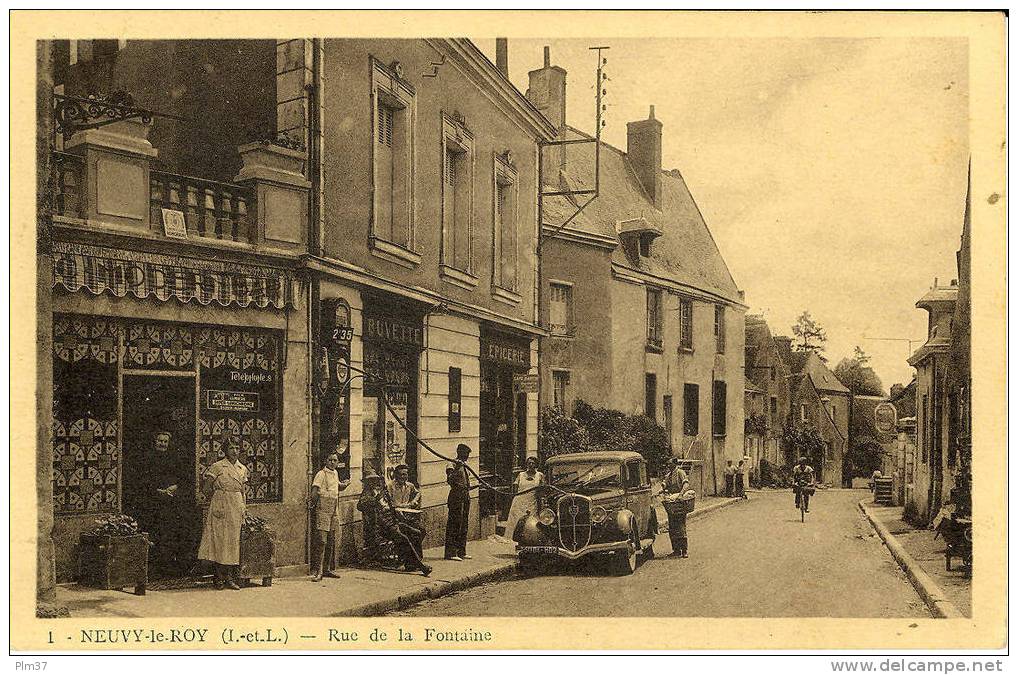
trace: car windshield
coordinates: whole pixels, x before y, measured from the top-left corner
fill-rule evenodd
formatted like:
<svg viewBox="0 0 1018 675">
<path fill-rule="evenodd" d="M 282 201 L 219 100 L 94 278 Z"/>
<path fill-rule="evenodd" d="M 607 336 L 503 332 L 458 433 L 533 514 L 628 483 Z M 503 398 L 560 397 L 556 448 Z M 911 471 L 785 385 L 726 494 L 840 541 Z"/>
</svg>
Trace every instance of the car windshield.
<svg viewBox="0 0 1018 675">
<path fill-rule="evenodd" d="M 612 487 L 617 487 L 621 486 L 620 471 L 620 463 L 606 461 L 604 462 L 579 462 L 552 466 L 549 470 L 551 484 L 561 487 L 585 487 L 589 486 Z"/>
</svg>

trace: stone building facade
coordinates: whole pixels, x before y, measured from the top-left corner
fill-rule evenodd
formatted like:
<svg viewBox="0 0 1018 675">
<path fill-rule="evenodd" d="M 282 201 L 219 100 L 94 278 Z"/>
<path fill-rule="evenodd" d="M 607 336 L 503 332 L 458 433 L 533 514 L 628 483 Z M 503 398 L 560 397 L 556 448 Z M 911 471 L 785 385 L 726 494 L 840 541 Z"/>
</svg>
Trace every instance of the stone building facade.
<svg viewBox="0 0 1018 675">
<path fill-rule="evenodd" d="M 600 191 L 598 197 L 565 227 L 559 227 L 578 206 L 565 196 L 545 199 L 542 228 L 548 238 L 542 245 L 542 320 L 551 335 L 542 341 L 541 377 L 547 404 L 558 404 L 569 410 L 579 395 L 591 403 L 653 418 L 668 432 L 674 454 L 695 461 L 694 483 L 712 492 L 723 487 L 723 469 L 727 460 L 739 461 L 744 453 L 744 300 L 679 170 L 662 169 L 662 125 L 651 110 L 647 119 L 628 122 L 626 151 L 602 142 L 600 154 Z M 565 103 L 567 72 L 553 63 L 546 49 L 544 67 L 530 73 L 528 96 L 558 129 L 559 140 L 577 141 L 592 140 L 590 135 L 567 124 Z M 594 149 L 592 143 L 574 143 L 546 154 L 542 176 L 552 191 L 593 185 Z"/>
</svg>

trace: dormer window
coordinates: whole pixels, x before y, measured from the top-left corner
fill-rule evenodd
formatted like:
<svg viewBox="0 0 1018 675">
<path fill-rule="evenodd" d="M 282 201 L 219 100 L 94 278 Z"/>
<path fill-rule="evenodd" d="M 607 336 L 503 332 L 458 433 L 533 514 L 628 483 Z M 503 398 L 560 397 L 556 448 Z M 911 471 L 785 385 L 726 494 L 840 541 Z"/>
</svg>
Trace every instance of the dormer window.
<svg viewBox="0 0 1018 675">
<path fill-rule="evenodd" d="M 633 264 L 639 264 L 640 260 L 650 257 L 651 244 L 654 239 L 661 235 L 661 231 L 653 224 L 642 217 L 616 221 L 616 230 L 626 252 Z"/>
<path fill-rule="evenodd" d="M 641 258 L 646 258 L 650 257 L 651 238 L 645 236 L 641 236 L 639 240 L 639 250 Z"/>
</svg>

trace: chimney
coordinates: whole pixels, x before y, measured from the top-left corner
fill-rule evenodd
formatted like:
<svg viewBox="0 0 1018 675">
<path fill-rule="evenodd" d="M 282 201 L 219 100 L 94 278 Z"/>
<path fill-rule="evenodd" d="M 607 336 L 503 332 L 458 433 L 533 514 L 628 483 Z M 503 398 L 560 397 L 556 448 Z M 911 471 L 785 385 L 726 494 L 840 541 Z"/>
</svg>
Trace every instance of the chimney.
<svg viewBox="0 0 1018 675">
<path fill-rule="evenodd" d="M 655 109 L 651 104 L 648 119 L 627 123 L 627 155 L 641 184 L 656 208 L 660 209 L 662 200 L 662 123 L 655 119 Z"/>
<path fill-rule="evenodd" d="M 560 139 L 565 137 L 566 115 L 566 70 L 558 66 L 551 65 L 550 47 L 544 46 L 544 63 L 543 68 L 529 72 L 529 87 L 526 93 L 528 99 L 552 124 L 557 130 Z M 559 172 L 566 164 L 566 146 L 558 146 L 557 152 L 550 149 L 544 154 L 545 160 L 543 169 L 545 180 L 557 184 L 559 179 Z"/>
<path fill-rule="evenodd" d="M 507 38 L 496 38 L 496 66 L 500 73 L 501 72 L 504 77 L 509 78 L 508 63 L 508 59 Z"/>
</svg>

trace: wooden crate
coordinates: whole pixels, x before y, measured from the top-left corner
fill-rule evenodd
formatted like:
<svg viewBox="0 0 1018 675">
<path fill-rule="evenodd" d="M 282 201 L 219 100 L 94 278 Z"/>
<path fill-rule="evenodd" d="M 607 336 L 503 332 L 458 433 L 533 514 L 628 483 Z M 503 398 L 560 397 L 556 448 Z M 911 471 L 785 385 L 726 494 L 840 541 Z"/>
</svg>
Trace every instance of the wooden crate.
<svg viewBox="0 0 1018 675">
<path fill-rule="evenodd" d="M 133 586 L 136 595 L 145 595 L 147 585 L 149 541 L 146 533 L 140 533 L 136 535 L 120 536 L 81 534 L 79 542 L 79 559 L 78 580 L 79 584 L 110 590 Z"/>
<path fill-rule="evenodd" d="M 271 586 L 274 573 L 274 544 L 271 531 L 266 530 L 259 532 L 250 532 L 242 531 L 240 543 L 240 562 L 239 577 L 247 582 L 252 579 L 261 578 L 262 586 Z"/>
</svg>

